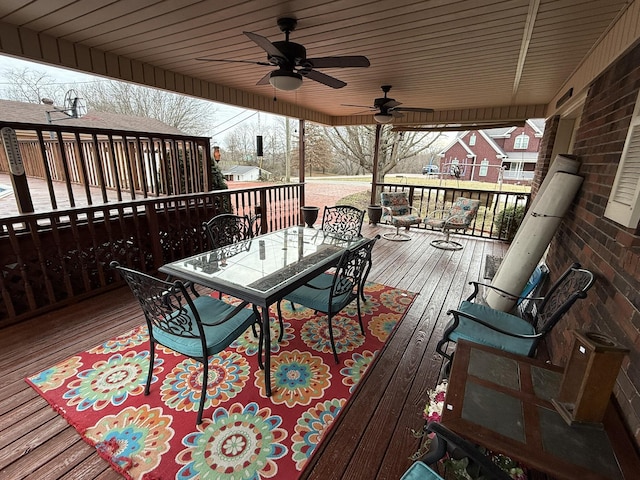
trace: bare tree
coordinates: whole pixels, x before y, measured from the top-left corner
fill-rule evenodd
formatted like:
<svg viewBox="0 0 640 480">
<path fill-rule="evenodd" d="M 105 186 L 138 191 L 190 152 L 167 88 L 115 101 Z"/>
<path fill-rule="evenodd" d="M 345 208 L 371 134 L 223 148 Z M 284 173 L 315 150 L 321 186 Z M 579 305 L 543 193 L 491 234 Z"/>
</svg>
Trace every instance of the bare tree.
<svg viewBox="0 0 640 480">
<path fill-rule="evenodd" d="M 392 125 L 383 125 L 381 131 L 378 161 L 378 177 L 375 182 L 382 182 L 385 175 L 393 170 L 402 161 L 415 156 L 422 152 L 429 150 L 440 137 L 441 133 L 433 132 L 422 133 L 418 132 L 392 132 Z M 348 158 L 359 166 L 362 171 L 373 172 L 373 158 L 375 139 L 375 126 L 360 126 L 334 127 L 325 129 L 327 139 L 329 140 L 340 158 Z"/>
<path fill-rule="evenodd" d="M 89 108 L 104 112 L 153 118 L 191 135 L 209 135 L 214 120 L 215 110 L 212 103 L 187 96 L 119 81 L 107 80 L 82 86 L 81 93 Z"/>
<path fill-rule="evenodd" d="M 68 86 L 56 82 L 55 79 L 44 72 L 27 68 L 20 69 L 3 69 L 0 73 L 3 79 L 1 92 L 2 98 L 9 100 L 31 103 L 41 103 L 43 98 L 48 98 L 54 101 L 55 104 L 62 105 Z"/>
</svg>

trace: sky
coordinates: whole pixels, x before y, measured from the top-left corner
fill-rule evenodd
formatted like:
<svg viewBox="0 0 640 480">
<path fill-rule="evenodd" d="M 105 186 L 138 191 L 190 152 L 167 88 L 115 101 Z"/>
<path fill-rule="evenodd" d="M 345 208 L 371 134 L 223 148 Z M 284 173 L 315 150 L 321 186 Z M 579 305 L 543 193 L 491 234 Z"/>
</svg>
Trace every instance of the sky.
<svg viewBox="0 0 640 480">
<path fill-rule="evenodd" d="M 268 123 L 271 118 L 276 118 L 275 116 L 262 112 L 258 112 L 254 110 L 244 109 L 216 102 L 210 102 L 216 110 L 212 141 L 213 144 L 222 143 L 227 133 L 235 126 L 240 124 L 245 121 L 256 122 L 259 115 L 260 120 Z M 89 82 L 105 79 L 102 77 L 94 76 L 63 68 L 50 66 L 40 63 L 15 58 L 8 56 L 0 55 L 0 85 L 3 81 L 1 77 L 2 70 L 9 69 L 22 69 L 27 68 L 36 71 L 44 72 L 58 82 L 63 84 Z"/>
</svg>

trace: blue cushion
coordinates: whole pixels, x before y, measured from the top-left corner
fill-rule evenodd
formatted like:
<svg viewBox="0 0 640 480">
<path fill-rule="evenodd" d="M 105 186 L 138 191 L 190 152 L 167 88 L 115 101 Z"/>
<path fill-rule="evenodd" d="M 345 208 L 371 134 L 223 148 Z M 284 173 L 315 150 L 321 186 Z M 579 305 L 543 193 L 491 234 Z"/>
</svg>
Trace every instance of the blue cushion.
<svg viewBox="0 0 640 480">
<path fill-rule="evenodd" d="M 423 462 L 417 461 L 405 472 L 401 478 L 401 480 L 443 480 L 443 478 L 435 472 Z"/>
<path fill-rule="evenodd" d="M 523 290 L 519 296 L 522 297 L 527 297 L 538 285 L 544 278 L 545 274 L 541 265 L 538 265 L 533 272 Z M 524 299 L 520 298 L 516 305 L 520 305 Z"/>
<path fill-rule="evenodd" d="M 308 284 L 317 288 L 304 285 L 298 288 L 289 294 L 285 296 L 286 300 L 303 305 L 308 308 L 321 312 L 328 313 L 329 301 L 334 276 L 331 274 L 324 273 L 309 281 Z M 341 310 L 352 301 L 355 297 L 349 292 L 343 295 L 333 297 L 332 302 L 334 313 Z"/>
<path fill-rule="evenodd" d="M 253 309 L 245 308 L 233 317 L 220 325 L 211 326 L 203 325 L 206 340 L 207 354 L 203 355 L 200 338 L 186 338 L 155 328 L 153 334 L 156 340 L 161 344 L 181 354 L 193 357 L 208 357 L 225 349 L 249 327 L 253 320 Z M 193 302 L 203 323 L 211 323 L 222 319 L 236 307 L 213 297 L 205 295 L 194 298 Z M 185 307 L 190 316 L 191 324 L 190 330 L 198 336 L 198 329 L 188 307 Z"/>
<path fill-rule="evenodd" d="M 487 345 L 517 354 L 528 356 L 534 339 L 522 339 L 502 334 L 486 327 L 463 316 L 459 316 L 460 322 L 456 328 L 449 336 L 450 341 L 466 340 Z M 535 328 L 528 322 L 518 317 L 489 307 L 485 305 L 463 301 L 458 310 L 476 317 L 499 328 L 513 333 L 535 335 Z"/>
</svg>

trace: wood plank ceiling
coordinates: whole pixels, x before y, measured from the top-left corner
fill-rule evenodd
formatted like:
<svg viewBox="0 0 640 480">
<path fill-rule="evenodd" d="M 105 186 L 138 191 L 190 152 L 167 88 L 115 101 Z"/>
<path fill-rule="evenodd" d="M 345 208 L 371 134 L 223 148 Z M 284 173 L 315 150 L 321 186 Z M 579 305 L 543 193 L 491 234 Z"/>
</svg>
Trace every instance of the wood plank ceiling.
<svg viewBox="0 0 640 480">
<path fill-rule="evenodd" d="M 123 64 L 132 60 L 145 71 L 171 71 L 193 82 L 203 81 L 218 88 L 231 87 L 233 94 L 224 96 L 195 87 L 192 93 L 236 105 L 259 107 L 277 101 L 302 107 L 302 117 L 313 111 L 328 123 L 371 123 L 371 114 L 352 116 L 367 110 L 342 104 L 369 106 L 381 95 L 380 85 L 393 85 L 389 96 L 410 107 L 428 107 L 442 112 L 471 109 L 485 112 L 493 108 L 514 107 L 542 112 L 557 94 L 567 88 L 565 82 L 630 3 L 624 0 L 337 0 L 326 1 L 312 0 L 3 0 L 0 4 L 0 52 L 117 77 L 138 80 Z M 255 85 L 271 67 L 242 63 L 202 62 L 197 57 L 254 61 L 266 61 L 266 53 L 242 33 L 248 31 L 267 37 L 270 41 L 285 40 L 275 21 L 284 15 L 298 18 L 298 25 L 290 39 L 307 47 L 307 57 L 366 55 L 372 64 L 369 68 L 322 69 L 326 73 L 347 82 L 346 88 L 334 89 L 306 78 L 301 88 L 293 92 L 276 91 L 269 85 Z M 66 58 L 59 44 L 53 54 L 43 39 L 51 38 L 73 46 L 75 59 Z M 426 117 L 407 113 L 400 123 L 421 123 Z M 145 83 L 180 90 L 178 86 L 145 77 Z M 108 68 L 110 60 L 122 69 Z M 86 51 L 88 60 L 79 57 Z"/>
</svg>

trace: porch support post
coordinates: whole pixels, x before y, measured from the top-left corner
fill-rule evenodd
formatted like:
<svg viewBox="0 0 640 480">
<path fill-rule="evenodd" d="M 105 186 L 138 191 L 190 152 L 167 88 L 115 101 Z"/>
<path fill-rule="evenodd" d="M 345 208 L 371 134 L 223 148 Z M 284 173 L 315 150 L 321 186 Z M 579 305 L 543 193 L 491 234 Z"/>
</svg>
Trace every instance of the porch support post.
<svg viewBox="0 0 640 480">
<path fill-rule="evenodd" d="M 377 197 L 377 182 L 378 162 L 380 143 L 381 132 L 382 124 L 376 124 L 375 139 L 373 156 L 372 163 L 372 176 L 371 193 L 370 204 L 375 206 Z"/>
<path fill-rule="evenodd" d="M 298 135 L 299 159 L 299 176 L 298 180 L 301 185 L 302 183 L 301 191 L 300 206 L 305 206 L 306 204 L 304 184 L 305 180 L 305 145 L 306 141 L 305 126 L 305 119 L 299 119 Z"/>
</svg>

